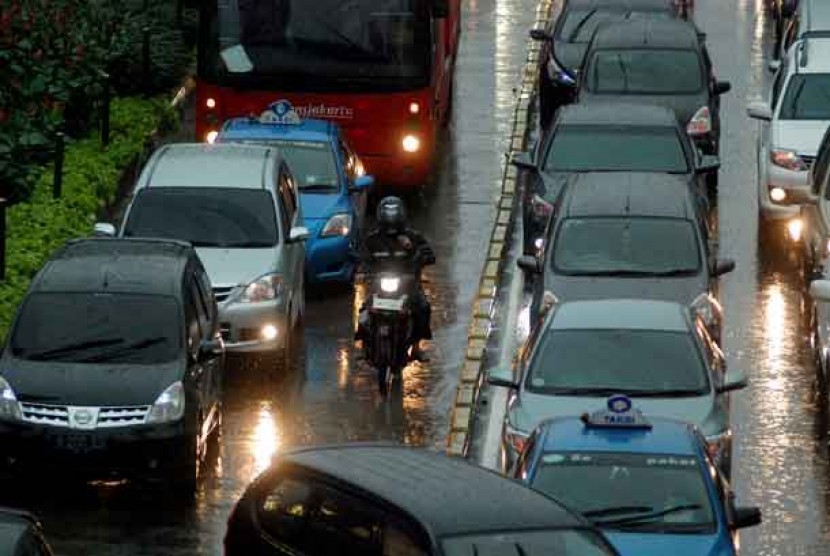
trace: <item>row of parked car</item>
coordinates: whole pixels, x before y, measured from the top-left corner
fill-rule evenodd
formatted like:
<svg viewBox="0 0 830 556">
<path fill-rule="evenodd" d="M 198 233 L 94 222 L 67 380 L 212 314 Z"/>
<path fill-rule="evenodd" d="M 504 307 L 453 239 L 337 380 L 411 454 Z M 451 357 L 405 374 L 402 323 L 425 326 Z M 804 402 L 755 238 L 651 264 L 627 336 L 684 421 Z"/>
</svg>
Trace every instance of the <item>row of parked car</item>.
<svg viewBox="0 0 830 556">
<path fill-rule="evenodd" d="M 531 37 L 545 42 L 539 67 L 541 135 L 529 152 L 517 154 L 511 162 L 519 168 L 523 194 L 523 254 L 518 260 L 531 293 L 529 336 L 518 351 L 512 368 L 490 370 L 489 384 L 510 389 L 501 434 L 500 463 L 502 471 L 574 508 L 602 529 L 621 555 L 676 550 L 686 553 L 735 554 L 738 529 L 760 523 L 759 509 L 737 507 L 730 485 L 733 435 L 729 416 L 730 394 L 748 385 L 745 373 L 728 367 L 720 346 L 723 316 L 718 297 L 718 278 L 735 269 L 734 261 L 718 257 L 716 213 L 720 143 L 720 97 L 731 89 L 730 83 L 717 78 L 704 35 L 673 0 L 566 0 L 558 17 L 548 28 L 531 31 Z"/>
</svg>

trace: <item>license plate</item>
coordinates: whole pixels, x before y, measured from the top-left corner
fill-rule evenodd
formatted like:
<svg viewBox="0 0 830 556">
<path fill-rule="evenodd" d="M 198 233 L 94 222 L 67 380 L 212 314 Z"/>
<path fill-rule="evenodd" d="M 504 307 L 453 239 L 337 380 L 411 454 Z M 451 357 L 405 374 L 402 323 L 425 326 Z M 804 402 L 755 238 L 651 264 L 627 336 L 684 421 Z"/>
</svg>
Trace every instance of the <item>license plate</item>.
<svg viewBox="0 0 830 556">
<path fill-rule="evenodd" d="M 392 298 L 382 298 L 374 294 L 372 308 L 377 310 L 400 311 L 403 309 L 404 302 L 404 298 L 400 298 L 396 299 Z"/>
<path fill-rule="evenodd" d="M 389 334 L 389 326 L 387 325 L 380 325 L 379 328 L 379 334 L 382 336 L 388 336 Z"/>
<path fill-rule="evenodd" d="M 52 442 L 57 449 L 64 450 L 75 453 L 85 453 L 102 449 L 104 446 L 104 442 L 102 438 L 93 434 L 68 434 L 64 435 L 53 435 Z"/>
</svg>

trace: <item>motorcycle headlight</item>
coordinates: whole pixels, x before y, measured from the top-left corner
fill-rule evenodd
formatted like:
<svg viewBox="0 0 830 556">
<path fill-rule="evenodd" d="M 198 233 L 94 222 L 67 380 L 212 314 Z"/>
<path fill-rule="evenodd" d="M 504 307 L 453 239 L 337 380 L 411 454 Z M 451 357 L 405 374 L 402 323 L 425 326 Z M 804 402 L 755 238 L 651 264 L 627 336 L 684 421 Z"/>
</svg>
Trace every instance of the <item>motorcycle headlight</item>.
<svg viewBox="0 0 830 556">
<path fill-rule="evenodd" d="M 343 213 L 336 214 L 329 218 L 321 233 L 321 237 L 342 236 L 347 236 L 351 228 L 352 219 L 350 214 Z"/>
<path fill-rule="evenodd" d="M 18 420 L 22 418 L 20 407 L 15 394 L 8 382 L 2 377 L 0 377 L 0 418 L 2 418 Z"/>
<path fill-rule="evenodd" d="M 178 381 L 172 384 L 159 395 L 149 412 L 147 419 L 147 423 L 164 423 L 178 420 L 183 416 L 185 404 L 185 394 L 182 382 Z"/>
<path fill-rule="evenodd" d="M 387 293 L 394 293 L 398 291 L 400 284 L 400 278 L 396 277 L 383 277 L 380 282 L 381 290 Z"/>
<path fill-rule="evenodd" d="M 248 284 L 239 297 L 237 301 L 246 302 L 259 302 L 273 300 L 280 296 L 283 292 L 283 280 L 281 275 L 277 274 L 267 274 Z"/>
</svg>

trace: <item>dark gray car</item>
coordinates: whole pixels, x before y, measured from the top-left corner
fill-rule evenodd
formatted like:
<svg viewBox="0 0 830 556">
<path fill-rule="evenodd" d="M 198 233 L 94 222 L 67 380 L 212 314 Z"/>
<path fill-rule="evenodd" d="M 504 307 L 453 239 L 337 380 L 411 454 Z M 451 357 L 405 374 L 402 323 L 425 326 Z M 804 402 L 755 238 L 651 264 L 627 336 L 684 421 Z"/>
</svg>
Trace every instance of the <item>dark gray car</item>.
<svg viewBox="0 0 830 556">
<path fill-rule="evenodd" d="M 558 211 L 550 221 L 541 257 L 523 256 L 517 261 L 520 267 L 535 275 L 532 314 L 533 323 L 538 318 L 542 297 L 547 291 L 560 301 L 586 299 L 635 298 L 663 300 L 698 306 L 716 338 L 720 337 L 720 307 L 714 296 L 717 277 L 734 269 L 733 260 L 717 260 L 710 247 L 694 196 L 684 178 L 667 174 L 625 172 L 621 173 L 587 173 L 580 176 L 578 184 L 563 189 Z"/>
<path fill-rule="evenodd" d="M 705 154 L 717 154 L 720 134 L 720 95 L 732 89 L 730 83 L 715 79 L 712 63 L 705 45 L 705 37 L 691 22 L 679 21 L 641 20 L 609 24 L 597 30 L 585 54 L 578 79 L 577 100 L 583 102 L 596 100 L 638 102 L 661 105 L 673 110 L 680 124 Z"/>
<path fill-rule="evenodd" d="M 543 126 L 549 121 L 557 108 L 572 101 L 575 93 L 574 80 L 570 77 L 581 64 L 583 56 L 593 34 L 600 25 L 615 21 L 637 18 L 673 19 L 679 16 L 678 0 L 565 0 L 557 17 L 551 20 L 546 29 L 533 29 L 530 37 L 544 42 L 539 58 L 540 87 L 539 92 L 540 115 Z"/>
<path fill-rule="evenodd" d="M 521 169 L 524 244 L 523 254 L 534 254 L 541 245 L 541 240 L 555 201 L 566 184 L 579 182 L 575 177 L 584 172 L 649 172 L 674 174 L 685 180 L 691 190 L 695 191 L 702 211 L 709 212 L 705 173 L 717 171 L 719 161 L 716 155 L 702 155 L 694 146 L 669 109 L 656 105 L 609 103 L 597 102 L 587 106 L 578 104 L 563 107 L 557 113 L 548 132 L 532 151 L 518 154 L 512 162 Z"/>
</svg>

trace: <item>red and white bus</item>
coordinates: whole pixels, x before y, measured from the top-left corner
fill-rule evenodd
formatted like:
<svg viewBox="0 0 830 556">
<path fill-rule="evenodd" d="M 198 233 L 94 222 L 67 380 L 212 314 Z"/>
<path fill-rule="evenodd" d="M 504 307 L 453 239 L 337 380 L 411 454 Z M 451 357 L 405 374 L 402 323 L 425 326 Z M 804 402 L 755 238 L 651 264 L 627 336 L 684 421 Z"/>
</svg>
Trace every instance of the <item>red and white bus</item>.
<svg viewBox="0 0 830 556">
<path fill-rule="evenodd" d="M 225 119 L 261 113 L 272 102 L 286 98 L 301 117 L 320 118 L 336 121 L 342 127 L 368 173 L 373 174 L 380 184 L 398 187 L 418 187 L 424 185 L 433 166 L 438 132 L 448 119 L 460 25 L 460 0 L 201 0 L 196 95 L 196 131 L 198 139 L 210 141 Z"/>
</svg>

